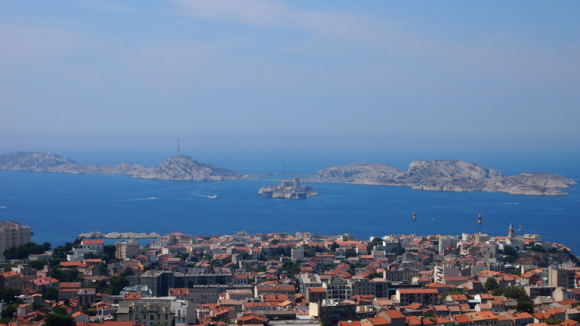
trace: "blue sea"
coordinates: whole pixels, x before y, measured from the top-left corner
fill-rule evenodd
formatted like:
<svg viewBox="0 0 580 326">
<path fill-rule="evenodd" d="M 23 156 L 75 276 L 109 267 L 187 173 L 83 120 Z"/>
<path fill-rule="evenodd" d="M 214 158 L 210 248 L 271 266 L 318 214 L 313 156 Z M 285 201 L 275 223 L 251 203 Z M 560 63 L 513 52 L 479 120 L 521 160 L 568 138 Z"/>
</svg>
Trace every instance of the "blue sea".
<svg viewBox="0 0 580 326">
<path fill-rule="evenodd" d="M 77 234 L 91 231 L 112 232 L 180 232 L 197 235 L 229 234 L 242 230 L 252 233 L 309 231 L 318 234 L 339 234 L 348 232 L 361 239 L 392 234 L 417 234 L 428 235 L 484 232 L 493 235 L 507 235 L 509 224 L 513 223 L 517 230 L 521 222 L 523 233 L 540 233 L 544 240 L 562 242 L 574 250 L 580 245 L 580 233 L 576 230 L 580 209 L 580 185 L 565 190 L 570 195 L 559 197 L 535 197 L 483 192 L 463 193 L 415 191 L 410 188 L 316 183 L 310 184 L 322 195 L 301 201 L 260 198 L 257 193 L 260 187 L 278 183 L 264 180 L 244 180 L 212 182 L 165 181 L 136 179 L 122 175 L 80 175 L 10 171 L 0 170 L 0 220 L 15 220 L 32 227 L 35 242 L 49 241 L 55 246 L 74 239 Z M 354 162 L 383 162 L 405 169 L 412 159 L 461 159 L 477 162 L 508 175 L 524 172 L 547 172 L 561 174 L 576 181 L 580 180 L 580 154 L 564 152 L 428 152 L 361 152 L 299 152 L 235 153 L 201 152 L 193 158 L 245 173 L 315 173 L 322 168 Z M 127 161 L 153 166 L 169 156 L 158 153 L 150 156 L 133 154 L 134 157 L 79 152 L 63 155 L 85 163 L 104 163 L 115 164 Z M 482 214 L 483 224 L 477 224 L 478 214 Z M 417 212 L 417 220 L 412 220 L 413 212 Z M 218 199 L 208 198 L 218 194 Z"/>
</svg>

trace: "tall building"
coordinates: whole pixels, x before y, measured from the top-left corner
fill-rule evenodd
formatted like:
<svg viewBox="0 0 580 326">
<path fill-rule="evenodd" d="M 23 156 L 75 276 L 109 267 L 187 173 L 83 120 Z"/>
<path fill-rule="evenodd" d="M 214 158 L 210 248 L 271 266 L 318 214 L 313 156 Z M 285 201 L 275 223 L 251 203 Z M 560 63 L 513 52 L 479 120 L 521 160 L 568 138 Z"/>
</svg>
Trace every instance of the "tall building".
<svg viewBox="0 0 580 326">
<path fill-rule="evenodd" d="M 156 271 L 150 270 L 140 275 L 140 285 L 147 285 L 151 289 L 153 296 L 162 296 L 168 294 L 170 288 L 174 288 L 175 284 L 174 273 L 169 271 Z"/>
<path fill-rule="evenodd" d="M 24 226 L 20 223 L 9 220 L 5 222 L 0 221 L 0 254 L 3 258 L 4 251 L 12 247 L 28 243 L 31 241 L 31 228 L 28 226 Z"/>
<path fill-rule="evenodd" d="M 130 300 L 123 300 L 119 302 L 119 307 L 117 311 L 119 321 L 128 321 L 149 326 L 156 325 L 161 325 L 165 326 L 170 325 L 182 326 L 195 324 L 197 320 L 195 303 L 191 303 L 187 301 L 178 300 L 174 297 L 154 297 L 150 298 L 146 298 Z"/>
<path fill-rule="evenodd" d="M 121 260 L 132 259 L 138 256 L 139 256 L 140 249 L 140 245 L 137 243 L 135 239 L 130 239 L 129 241 L 125 241 L 119 242 L 116 243 L 116 251 L 115 256 L 116 258 Z"/>
</svg>

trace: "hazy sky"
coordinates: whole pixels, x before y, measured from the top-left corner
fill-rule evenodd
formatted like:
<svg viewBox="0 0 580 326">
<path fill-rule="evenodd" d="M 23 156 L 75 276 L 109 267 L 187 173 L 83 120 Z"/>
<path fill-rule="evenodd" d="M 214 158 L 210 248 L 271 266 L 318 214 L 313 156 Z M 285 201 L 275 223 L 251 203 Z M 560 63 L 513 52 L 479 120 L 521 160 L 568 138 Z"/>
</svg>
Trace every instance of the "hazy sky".
<svg viewBox="0 0 580 326">
<path fill-rule="evenodd" d="M 237 0 L 217 1 L 0 1 L 0 149 L 42 150 L 81 146 L 89 148 L 162 147 L 179 137 L 191 148 L 302 148 L 455 148 L 525 148 L 580 148 L 580 1 L 285 1 Z"/>
</svg>

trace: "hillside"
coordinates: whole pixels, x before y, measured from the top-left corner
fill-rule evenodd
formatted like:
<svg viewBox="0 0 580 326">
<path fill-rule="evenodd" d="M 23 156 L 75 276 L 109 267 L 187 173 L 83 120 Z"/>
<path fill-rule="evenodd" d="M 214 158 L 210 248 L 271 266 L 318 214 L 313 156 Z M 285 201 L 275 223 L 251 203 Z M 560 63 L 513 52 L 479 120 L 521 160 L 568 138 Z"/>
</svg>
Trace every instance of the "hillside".
<svg viewBox="0 0 580 326">
<path fill-rule="evenodd" d="M 235 171 L 218 167 L 212 164 L 207 164 L 201 163 L 188 156 L 182 155 L 172 157 L 153 168 L 143 166 L 131 163 L 125 163 L 114 166 L 104 165 L 91 165 L 79 163 L 73 160 L 49 153 L 31 152 L 17 152 L 3 155 L 0 155 L 0 169 L 9 170 L 18 170 L 30 172 L 64 173 L 79 174 L 123 174 L 130 175 L 136 178 L 141 178 L 167 180 L 179 180 L 202 181 L 237 179 L 243 178 L 244 176 Z"/>
</svg>

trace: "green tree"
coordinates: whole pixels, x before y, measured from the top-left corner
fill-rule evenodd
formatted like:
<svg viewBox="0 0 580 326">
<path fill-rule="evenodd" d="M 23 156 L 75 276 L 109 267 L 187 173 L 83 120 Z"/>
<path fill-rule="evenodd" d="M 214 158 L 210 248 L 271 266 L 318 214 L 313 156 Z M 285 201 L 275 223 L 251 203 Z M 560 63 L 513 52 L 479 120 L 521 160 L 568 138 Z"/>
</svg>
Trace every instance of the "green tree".
<svg viewBox="0 0 580 326">
<path fill-rule="evenodd" d="M 17 267 L 17 264 L 7 263 L 3 266 L 3 268 L 4 272 L 8 272 L 11 271 L 12 266 L 13 267 Z"/>
<path fill-rule="evenodd" d="M 104 254 L 108 255 L 110 257 L 115 257 L 116 250 L 116 246 L 114 245 L 105 245 L 104 248 Z"/>
<path fill-rule="evenodd" d="M 0 314 L 2 318 L 11 318 L 16 315 L 15 314 L 17 310 L 18 306 L 16 305 L 8 305 L 2 312 L 1 314 Z"/>
<path fill-rule="evenodd" d="M 88 286 L 88 288 L 93 288 L 95 289 L 97 293 L 104 293 L 107 289 L 108 288 L 107 281 L 105 280 L 101 280 L 103 281 L 92 283 L 91 282 Z"/>
<path fill-rule="evenodd" d="M 43 295 L 43 299 L 48 300 L 58 300 L 58 290 L 52 287 L 49 287 Z"/>
<path fill-rule="evenodd" d="M 7 304 L 12 304 L 16 302 L 16 296 L 20 296 L 21 295 L 21 291 L 17 289 L 7 288 L 3 289 L 0 289 L 0 300 L 4 301 Z"/>
<path fill-rule="evenodd" d="M 23 259 L 28 258 L 29 255 L 34 254 L 41 254 L 51 249 L 51 243 L 46 242 L 41 245 L 39 245 L 33 242 L 28 242 L 30 243 L 20 245 L 18 246 L 12 247 L 4 251 L 4 256 L 6 260 L 19 259 Z"/>
<path fill-rule="evenodd" d="M 509 246 L 505 246 L 503 250 L 503 253 L 504 255 L 508 255 L 516 257 L 518 254 L 516 250 L 513 247 Z"/>
<path fill-rule="evenodd" d="M 114 276 L 110 278 L 109 283 L 110 285 L 108 290 L 109 294 L 118 295 L 123 288 L 129 285 L 129 280 L 126 278 L 122 276 Z"/>
<path fill-rule="evenodd" d="M 55 306 L 57 307 L 52 308 L 52 312 L 53 314 L 64 315 L 68 315 L 66 308 L 59 306 Z"/>
<path fill-rule="evenodd" d="M 316 255 L 316 250 L 315 248 L 311 248 L 308 252 L 309 256 L 311 257 L 315 257 Z"/>
<path fill-rule="evenodd" d="M 484 288 L 487 292 L 490 292 L 500 287 L 497 281 L 494 277 L 488 277 L 485 283 Z"/>
<path fill-rule="evenodd" d="M 42 304 L 36 302 L 32 302 L 32 306 L 31 304 L 33 310 L 35 311 L 39 310 L 44 307 Z"/>
<path fill-rule="evenodd" d="M 527 294 L 524 288 L 523 287 L 513 286 L 508 286 L 503 289 L 503 295 L 509 298 L 518 300 L 522 297 L 527 296 Z"/>
<path fill-rule="evenodd" d="M 52 267 L 52 277 L 57 279 L 61 282 L 73 282 L 79 275 L 78 269 L 74 268 L 70 269 L 62 267 L 57 265 Z"/>
<path fill-rule="evenodd" d="M 99 267 L 99 273 L 104 276 L 109 276 L 109 270 L 105 264 L 101 264 Z"/>
<path fill-rule="evenodd" d="M 401 255 L 405 253 L 406 252 L 405 248 L 399 247 L 393 247 L 391 250 L 391 252 L 396 254 L 397 255 Z"/>
<path fill-rule="evenodd" d="M 356 257 L 357 255 L 355 250 L 353 249 L 347 249 L 345 252 L 345 256 L 347 259 L 352 257 Z"/>
<path fill-rule="evenodd" d="M 92 252 L 88 252 L 90 253 L 87 253 L 83 255 L 84 259 L 98 259 L 99 257 L 93 253 Z"/>
<path fill-rule="evenodd" d="M 45 261 L 41 261 L 33 260 L 32 261 L 28 261 L 28 263 L 31 267 L 32 268 L 38 270 L 42 270 L 47 263 Z"/>
<path fill-rule="evenodd" d="M 520 313 L 522 312 L 526 312 L 531 314 L 534 313 L 534 304 L 532 301 L 522 300 L 517 302 L 516 311 Z"/>
<path fill-rule="evenodd" d="M 104 253 L 105 254 L 101 255 L 100 259 L 104 262 L 109 262 L 111 261 L 111 257 L 108 254 Z"/>
<path fill-rule="evenodd" d="M 90 308 L 86 310 L 82 313 L 84 313 L 89 316 L 96 316 L 96 309 L 94 308 Z"/>
<path fill-rule="evenodd" d="M 76 326 L 76 322 L 74 321 L 73 317 L 68 315 L 52 314 L 47 314 L 45 318 L 45 325 L 48 326 Z"/>
</svg>

